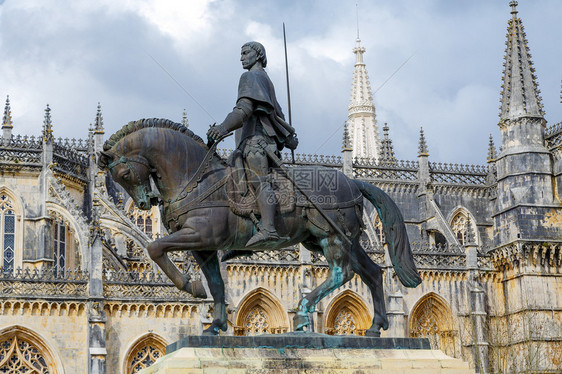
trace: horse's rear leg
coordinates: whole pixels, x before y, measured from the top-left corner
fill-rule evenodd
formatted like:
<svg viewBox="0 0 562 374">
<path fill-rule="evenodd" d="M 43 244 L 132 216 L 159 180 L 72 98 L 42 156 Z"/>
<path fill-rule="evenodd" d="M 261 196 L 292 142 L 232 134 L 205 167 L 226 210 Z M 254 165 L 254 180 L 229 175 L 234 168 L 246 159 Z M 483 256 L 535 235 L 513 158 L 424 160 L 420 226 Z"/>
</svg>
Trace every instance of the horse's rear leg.
<svg viewBox="0 0 562 374">
<path fill-rule="evenodd" d="M 191 282 L 191 281 L 187 275 L 182 273 L 172 261 L 168 257 L 167 252 L 174 249 L 179 250 L 184 249 L 177 243 L 182 243 L 185 234 L 179 231 L 172 234 L 156 240 L 148 245 L 147 250 L 151 259 L 157 264 L 172 281 L 175 286 L 179 289 L 187 292 L 198 298 L 206 298 L 207 296 L 206 292 L 200 280 Z"/>
<path fill-rule="evenodd" d="M 307 314 L 314 312 L 316 304 L 323 298 L 331 292 L 352 279 L 354 274 L 351 268 L 349 260 L 351 248 L 349 244 L 341 241 L 335 234 L 331 236 L 320 240 L 320 246 L 323 250 L 329 266 L 328 278 L 322 284 L 312 291 L 300 301 L 296 314 L 293 321 L 295 331 L 303 331 L 305 326 L 310 325 L 310 320 Z"/>
<path fill-rule="evenodd" d="M 353 241 L 353 253 L 351 265 L 354 271 L 360 276 L 363 281 L 369 288 L 372 294 L 374 309 L 374 316 L 372 321 L 372 325 L 365 333 L 366 336 L 380 336 L 380 329 L 388 330 L 388 322 L 384 298 L 382 271 L 381 267 L 374 263 L 360 244 L 358 238 Z"/>
<path fill-rule="evenodd" d="M 203 335 L 219 335 L 219 330 L 226 331 L 227 329 L 227 319 L 225 303 L 225 290 L 223 280 L 221 276 L 219 263 L 216 250 L 212 252 L 193 252 L 194 257 L 201 268 L 207 280 L 214 301 L 213 316 L 213 320 L 210 327 L 203 331 Z"/>
</svg>

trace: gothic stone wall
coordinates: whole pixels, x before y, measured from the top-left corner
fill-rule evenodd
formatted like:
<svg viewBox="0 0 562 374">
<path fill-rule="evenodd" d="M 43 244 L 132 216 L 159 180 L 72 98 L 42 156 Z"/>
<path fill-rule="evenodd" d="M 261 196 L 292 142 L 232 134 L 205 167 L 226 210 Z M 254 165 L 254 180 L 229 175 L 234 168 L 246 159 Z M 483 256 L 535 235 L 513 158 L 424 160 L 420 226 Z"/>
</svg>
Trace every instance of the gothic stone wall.
<svg viewBox="0 0 562 374">
<path fill-rule="evenodd" d="M 27 301 L 20 299 L 5 299 L 0 301 L 0 330 L 15 326 L 20 326 L 36 333 L 45 344 L 62 364 L 66 373 L 86 373 L 88 360 L 87 333 L 88 324 L 87 322 L 86 303 L 77 301 L 69 302 L 45 301 Z"/>
<path fill-rule="evenodd" d="M 107 373 L 121 373 L 133 346 L 149 333 L 162 338 L 167 345 L 178 340 L 183 336 L 192 334 L 197 335 L 201 334 L 200 306 L 187 303 L 164 303 L 140 302 L 136 303 L 126 302 L 107 302 L 104 309 L 107 319 L 106 325 Z"/>
</svg>

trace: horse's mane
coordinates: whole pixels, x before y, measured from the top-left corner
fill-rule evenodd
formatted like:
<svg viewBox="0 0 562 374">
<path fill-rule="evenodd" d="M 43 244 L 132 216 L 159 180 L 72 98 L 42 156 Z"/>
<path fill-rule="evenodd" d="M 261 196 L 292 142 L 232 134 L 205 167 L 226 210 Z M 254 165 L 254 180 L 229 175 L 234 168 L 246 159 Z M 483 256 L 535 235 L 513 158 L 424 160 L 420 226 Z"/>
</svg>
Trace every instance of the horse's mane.
<svg viewBox="0 0 562 374">
<path fill-rule="evenodd" d="M 104 151 L 109 151 L 119 141 L 126 136 L 139 130 L 147 128 L 166 128 L 174 130 L 184 134 L 192 138 L 205 149 L 208 149 L 202 138 L 195 134 L 185 126 L 167 119 L 155 118 L 150 118 L 148 119 L 143 119 L 132 121 L 125 125 L 108 139 L 103 146 Z"/>
</svg>

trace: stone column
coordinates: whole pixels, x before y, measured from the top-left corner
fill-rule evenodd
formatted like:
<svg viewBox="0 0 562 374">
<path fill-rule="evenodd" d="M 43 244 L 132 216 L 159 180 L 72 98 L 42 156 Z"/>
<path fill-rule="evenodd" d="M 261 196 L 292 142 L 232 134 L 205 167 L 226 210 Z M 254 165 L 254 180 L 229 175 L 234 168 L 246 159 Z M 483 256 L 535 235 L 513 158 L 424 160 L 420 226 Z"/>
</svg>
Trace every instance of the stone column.
<svg viewBox="0 0 562 374">
<path fill-rule="evenodd" d="M 92 225 L 90 249 L 90 262 L 89 295 L 88 322 L 88 365 L 89 369 L 88 374 L 106 374 L 106 358 L 107 358 L 105 325 L 108 320 L 103 310 L 103 259 L 102 231 L 99 225 L 97 206 L 94 206 L 94 216 L 92 221 Z"/>
<path fill-rule="evenodd" d="M 472 324 L 472 341 L 475 369 L 480 373 L 487 373 L 489 365 L 488 352 L 488 345 L 485 326 L 486 322 L 487 314 L 485 310 L 485 292 L 478 280 L 478 261 L 477 246 L 473 229 L 469 218 L 467 222 L 467 242 L 465 249 L 467 256 L 467 266 L 469 274 L 469 297 L 470 317 Z"/>
</svg>

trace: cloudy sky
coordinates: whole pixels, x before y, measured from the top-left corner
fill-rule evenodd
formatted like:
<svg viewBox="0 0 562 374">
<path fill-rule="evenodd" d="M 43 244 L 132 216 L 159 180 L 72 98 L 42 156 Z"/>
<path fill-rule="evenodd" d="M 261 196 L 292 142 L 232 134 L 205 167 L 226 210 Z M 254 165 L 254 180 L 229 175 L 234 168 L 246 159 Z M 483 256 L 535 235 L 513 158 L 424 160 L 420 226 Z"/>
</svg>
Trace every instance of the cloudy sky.
<svg viewBox="0 0 562 374">
<path fill-rule="evenodd" d="M 506 28 L 510 13 L 509 0 L 421 1 L 390 0 L 254 1 L 228 0 L 96 0 L 0 0 L 0 102 L 10 95 L 15 134 L 40 135 L 46 103 L 51 106 L 55 137 L 87 138 L 89 124 L 95 119 L 97 103 L 101 101 L 107 137 L 129 121 L 146 117 L 164 117 L 180 122 L 183 110 L 187 111 L 191 129 L 202 136 L 214 121 L 220 123 L 235 104 L 238 79 L 242 71 L 239 59 L 240 46 L 250 39 L 264 43 L 268 53 L 268 73 L 276 85 L 281 106 L 287 108 L 283 48 L 282 22 L 286 23 L 288 43 L 293 121 L 300 138 L 299 153 L 340 154 L 343 128 L 347 116 L 354 61 L 353 49 L 357 33 L 356 2 L 359 10 L 359 27 L 380 127 L 388 121 L 397 158 L 411 160 L 416 158 L 420 125 L 424 128 L 432 161 L 485 164 L 490 132 L 499 146 L 498 111 Z M 562 9 L 560 0 L 520 0 L 518 10 L 525 26 L 549 125 L 562 121 L 561 89 L 562 57 L 560 16 Z"/>
</svg>

